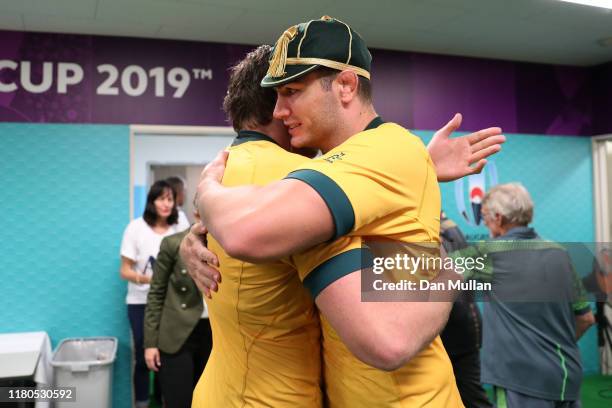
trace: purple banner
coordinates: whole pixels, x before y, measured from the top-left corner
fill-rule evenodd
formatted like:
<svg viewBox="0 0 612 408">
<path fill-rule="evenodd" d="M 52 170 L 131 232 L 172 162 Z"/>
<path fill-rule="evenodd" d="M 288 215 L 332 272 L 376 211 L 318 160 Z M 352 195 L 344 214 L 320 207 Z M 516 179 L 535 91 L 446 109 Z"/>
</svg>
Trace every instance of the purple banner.
<svg viewBox="0 0 612 408">
<path fill-rule="evenodd" d="M 0 121 L 78 123 L 162 124 L 171 125 L 227 125 L 221 107 L 228 78 L 227 68 L 253 47 L 195 42 L 55 34 L 0 32 Z"/>
<path fill-rule="evenodd" d="M 414 129 L 433 130 L 444 124 L 457 112 L 462 113 L 464 118 L 462 129 L 476 129 L 493 126 L 502 126 L 505 132 L 518 132 L 517 121 L 517 104 L 515 68 L 513 63 L 480 59 L 421 54 L 412 54 L 411 85 L 410 92 L 413 96 L 413 105 Z"/>
<path fill-rule="evenodd" d="M 124 124 L 208 125 L 227 126 L 221 107 L 228 80 L 228 68 L 242 58 L 253 46 L 183 41 L 0 31 L 0 122 L 108 123 Z M 414 129 L 431 130 L 439 128 L 457 112 L 465 114 L 461 130 L 472 130 L 495 125 L 502 126 L 507 133 L 571 135 L 587 135 L 612 131 L 612 120 L 609 108 L 612 104 L 612 69 L 608 66 L 591 68 L 567 67 L 414 53 L 374 50 L 372 79 L 375 105 L 384 118 Z"/>
</svg>

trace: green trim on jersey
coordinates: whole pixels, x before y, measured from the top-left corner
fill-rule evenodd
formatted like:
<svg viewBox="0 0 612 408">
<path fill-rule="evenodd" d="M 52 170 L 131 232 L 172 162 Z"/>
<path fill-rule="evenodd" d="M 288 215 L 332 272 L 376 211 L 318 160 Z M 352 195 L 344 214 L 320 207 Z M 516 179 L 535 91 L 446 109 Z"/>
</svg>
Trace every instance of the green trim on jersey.
<svg viewBox="0 0 612 408">
<path fill-rule="evenodd" d="M 295 179 L 300 180 L 311 186 L 323 199 L 327 205 L 332 215 L 334 221 L 335 231 L 332 241 L 347 234 L 353 229 L 355 221 L 355 214 L 351 202 L 343 190 L 338 185 L 335 181 L 326 175 L 315 170 L 305 169 L 301 169 L 290 173 L 284 178 L 289 179 Z"/>
<path fill-rule="evenodd" d="M 374 129 L 381 125 L 385 123 L 383 119 L 379 116 L 378 116 L 372 120 L 366 127 L 364 130 L 369 130 Z"/>
<path fill-rule="evenodd" d="M 310 292 L 315 299 L 321 291 L 335 281 L 353 272 L 373 266 L 373 256 L 369 250 L 365 248 L 356 248 L 334 256 L 317 267 L 304 279 L 303 284 Z"/>
<path fill-rule="evenodd" d="M 242 130 L 238 132 L 238 136 L 233 140 L 232 146 L 236 146 L 246 142 L 255 141 L 267 141 L 272 143 L 277 144 L 277 142 L 268 136 L 262 133 L 256 131 L 246 130 Z"/>
</svg>

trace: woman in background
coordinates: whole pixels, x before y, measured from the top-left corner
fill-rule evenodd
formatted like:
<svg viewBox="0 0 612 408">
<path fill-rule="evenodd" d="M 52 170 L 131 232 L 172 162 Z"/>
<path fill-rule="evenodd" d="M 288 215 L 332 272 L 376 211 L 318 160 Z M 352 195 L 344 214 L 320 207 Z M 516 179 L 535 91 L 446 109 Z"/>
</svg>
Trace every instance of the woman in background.
<svg viewBox="0 0 612 408">
<path fill-rule="evenodd" d="M 137 408 L 143 408 L 148 406 L 149 385 L 149 374 L 144 357 L 144 315 L 146 302 L 156 257 L 158 253 L 162 239 L 179 231 L 177 224 L 178 216 L 175 201 L 175 195 L 171 186 L 166 181 L 157 181 L 150 187 L 143 216 L 131 221 L 125 230 L 121 246 L 121 263 L 120 272 L 121 278 L 128 281 L 128 288 L 126 300 L 133 341 L 135 364 L 133 379 L 133 383 Z"/>
</svg>

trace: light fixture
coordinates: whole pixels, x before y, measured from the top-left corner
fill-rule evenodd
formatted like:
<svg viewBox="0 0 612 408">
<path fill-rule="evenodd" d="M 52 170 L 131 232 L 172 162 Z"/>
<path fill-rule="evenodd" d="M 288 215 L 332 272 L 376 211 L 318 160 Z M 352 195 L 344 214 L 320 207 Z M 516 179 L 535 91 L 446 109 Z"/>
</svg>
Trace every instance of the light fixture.
<svg viewBox="0 0 612 408">
<path fill-rule="evenodd" d="M 560 0 L 560 1 L 578 4 L 609 9 L 612 9 L 612 0 Z"/>
</svg>

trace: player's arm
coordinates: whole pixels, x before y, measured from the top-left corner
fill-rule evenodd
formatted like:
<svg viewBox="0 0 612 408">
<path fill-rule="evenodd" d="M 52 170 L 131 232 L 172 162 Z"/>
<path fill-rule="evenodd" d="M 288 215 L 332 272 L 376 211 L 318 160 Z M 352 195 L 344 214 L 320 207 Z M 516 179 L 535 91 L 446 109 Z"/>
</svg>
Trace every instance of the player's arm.
<svg viewBox="0 0 612 408">
<path fill-rule="evenodd" d="M 388 157 L 396 146 L 391 143 L 371 148 L 365 145 L 349 146 L 343 160 L 330 160 L 326 157 L 314 160 L 301 168 L 290 173 L 285 179 L 262 187 L 248 186 L 227 188 L 220 184 L 228 154 L 222 153 L 203 171 L 198 189 L 199 209 L 209 230 L 230 256 L 252 262 L 258 262 L 281 258 L 337 237 L 343 236 L 355 229 L 398 211 L 409 205 L 397 191 L 409 189 L 403 182 L 403 174 L 410 174 L 413 179 L 426 180 L 435 176 L 422 142 L 416 137 L 396 130 L 394 136 L 403 144 L 415 148 L 410 161 L 396 155 Z M 366 161 L 373 155 L 378 158 L 376 163 Z M 360 204 L 354 208 L 353 202 Z M 415 189 L 423 188 L 419 184 Z"/>
<path fill-rule="evenodd" d="M 359 359 L 365 363 L 382 370 L 393 370 L 403 365 L 417 354 L 435 338 L 445 325 L 451 308 L 455 291 L 449 291 L 443 296 L 439 296 L 436 301 L 426 301 L 427 297 L 432 298 L 439 293 L 418 292 L 420 301 L 390 302 L 363 302 L 361 296 L 362 286 L 361 273 L 372 273 L 373 257 L 369 248 L 362 246 L 360 237 L 343 237 L 331 243 L 323 244 L 291 257 L 300 277 L 313 297 L 320 311 L 327 319 L 349 350 Z M 445 282 L 461 278 L 449 271 L 442 271 L 434 282 Z"/>
<path fill-rule="evenodd" d="M 302 250 L 328 240 L 334 235 L 335 227 L 333 218 L 327 205 L 321 196 L 307 184 L 297 180 L 285 179 L 262 187 L 250 186 L 226 188 L 220 182 L 228 153 L 222 152 L 203 172 L 198 189 L 200 214 L 203 214 L 203 223 L 228 254 L 233 257 L 252 262 L 261 262 L 282 257 Z"/>
<path fill-rule="evenodd" d="M 336 280 L 320 292 L 315 301 L 318 308 L 323 313 L 349 350 L 362 361 L 376 368 L 389 371 L 394 370 L 404 365 L 415 356 L 437 336 L 445 325 L 452 306 L 452 302 L 435 302 L 431 301 L 419 302 L 412 301 L 402 302 L 361 302 L 361 282 L 360 271 L 356 271 Z"/>
</svg>

